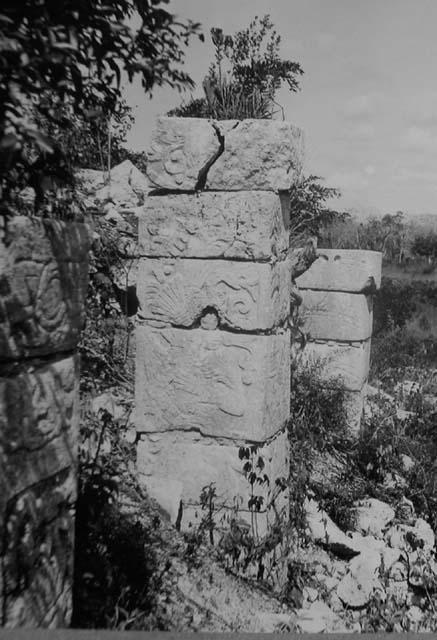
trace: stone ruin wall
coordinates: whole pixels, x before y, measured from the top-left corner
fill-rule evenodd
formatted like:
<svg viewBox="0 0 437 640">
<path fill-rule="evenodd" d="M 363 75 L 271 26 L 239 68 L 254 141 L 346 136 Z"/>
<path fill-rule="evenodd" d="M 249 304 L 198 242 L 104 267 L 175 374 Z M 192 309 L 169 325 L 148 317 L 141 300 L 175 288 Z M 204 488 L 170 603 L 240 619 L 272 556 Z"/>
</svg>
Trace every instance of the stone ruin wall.
<svg viewBox="0 0 437 640">
<path fill-rule="evenodd" d="M 84 317 L 84 303 L 87 285 L 88 236 L 86 226 L 24 217 L 14 217 L 1 229 L 0 248 L 0 574 L 0 626 L 62 627 L 69 626 L 72 604 L 74 526 L 74 507 L 76 498 L 79 409 L 79 378 L 77 346 Z"/>
<path fill-rule="evenodd" d="M 327 387 L 339 386 L 345 390 L 345 405 L 349 427 L 358 435 L 365 398 L 370 360 L 370 349 L 373 321 L 373 295 L 380 286 L 381 276 L 382 254 L 376 251 L 319 249 L 318 258 L 305 273 L 296 279 L 303 301 L 300 310 L 303 331 L 311 336 L 303 352 L 303 363 L 315 364 Z"/>
<path fill-rule="evenodd" d="M 238 454 L 239 446 L 255 444 L 267 462 L 265 472 L 272 478 L 287 476 L 287 439 L 285 427 L 289 414 L 290 358 L 290 332 L 287 325 L 290 311 L 290 285 L 288 209 L 280 194 L 298 178 L 301 170 L 302 132 L 286 122 L 269 121 L 215 122 L 199 119 L 160 118 L 151 147 L 148 175 L 155 186 L 139 219 L 140 262 L 137 293 L 140 304 L 136 364 L 136 421 L 139 438 L 136 462 L 142 483 L 184 529 L 200 519 L 199 497 L 203 487 L 215 482 L 218 496 L 216 503 L 232 507 L 235 497 L 240 496 L 244 516 L 250 491 Z M 259 517 L 261 529 L 265 526 L 268 516 L 264 508 Z"/>
</svg>

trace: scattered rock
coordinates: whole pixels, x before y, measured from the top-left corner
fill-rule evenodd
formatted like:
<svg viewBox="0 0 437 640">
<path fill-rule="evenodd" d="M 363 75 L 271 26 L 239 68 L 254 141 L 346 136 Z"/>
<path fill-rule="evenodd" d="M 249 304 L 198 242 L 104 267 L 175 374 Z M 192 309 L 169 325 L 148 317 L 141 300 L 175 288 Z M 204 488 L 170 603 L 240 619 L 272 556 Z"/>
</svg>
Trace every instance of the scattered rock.
<svg viewBox="0 0 437 640">
<path fill-rule="evenodd" d="M 431 550 L 435 544 L 435 536 L 429 524 L 419 517 L 416 522 L 415 526 L 404 524 L 398 524 L 391 527 L 386 535 L 386 539 L 391 547 L 411 552 L 417 549 L 426 549 Z"/>
<path fill-rule="evenodd" d="M 355 503 L 353 512 L 354 528 L 357 531 L 366 535 L 369 534 L 378 537 L 382 537 L 383 531 L 394 518 L 395 514 L 394 509 L 387 504 L 379 500 L 372 498 L 368 498 Z"/>
<path fill-rule="evenodd" d="M 306 499 L 305 504 L 305 508 L 308 532 L 312 540 L 324 546 L 335 554 L 347 559 L 352 557 L 360 552 L 357 548 L 352 539 L 339 529 L 324 510 L 320 508 L 317 502 L 312 499 Z"/>
<path fill-rule="evenodd" d="M 355 558 L 350 562 L 348 574 L 342 579 L 337 588 L 336 592 L 338 596 L 345 605 L 354 608 L 362 608 L 368 603 L 375 589 L 381 588 L 377 575 L 380 564 L 380 557 L 367 555 Z"/>
<path fill-rule="evenodd" d="M 331 631 L 338 620 L 336 615 L 327 604 L 321 601 L 314 601 L 308 609 L 301 609 L 296 612 L 296 617 L 293 621 L 301 631 L 307 633 L 319 633 Z"/>
</svg>

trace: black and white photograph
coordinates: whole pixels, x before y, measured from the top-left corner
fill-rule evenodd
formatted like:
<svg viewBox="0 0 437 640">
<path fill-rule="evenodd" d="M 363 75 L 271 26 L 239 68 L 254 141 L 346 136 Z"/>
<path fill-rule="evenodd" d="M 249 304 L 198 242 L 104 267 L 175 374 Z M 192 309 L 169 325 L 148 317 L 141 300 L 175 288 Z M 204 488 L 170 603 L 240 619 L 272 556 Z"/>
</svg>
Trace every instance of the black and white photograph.
<svg viewBox="0 0 437 640">
<path fill-rule="evenodd" d="M 0 7 L 0 633 L 5 639 L 54 640 L 138 638 L 135 632 L 186 634 L 364 634 L 437 632 L 437 0 L 2 0 Z"/>
</svg>

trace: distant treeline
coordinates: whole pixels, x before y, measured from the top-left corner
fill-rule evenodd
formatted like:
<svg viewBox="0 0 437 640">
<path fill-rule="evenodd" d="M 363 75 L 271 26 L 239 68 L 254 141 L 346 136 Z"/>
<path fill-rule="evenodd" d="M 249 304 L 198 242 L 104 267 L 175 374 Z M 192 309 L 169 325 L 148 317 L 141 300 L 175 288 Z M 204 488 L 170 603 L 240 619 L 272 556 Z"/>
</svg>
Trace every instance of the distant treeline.
<svg viewBox="0 0 437 640">
<path fill-rule="evenodd" d="M 413 259 L 425 258 L 432 263 L 437 257 L 437 233 L 433 231 L 425 231 L 415 226 L 413 222 L 406 221 L 402 211 L 395 214 L 387 214 L 380 218 L 373 217 L 362 223 L 351 217 L 335 220 L 320 230 L 319 246 L 325 248 L 374 250 L 382 252 L 385 261 L 400 264 L 407 263 Z"/>
</svg>

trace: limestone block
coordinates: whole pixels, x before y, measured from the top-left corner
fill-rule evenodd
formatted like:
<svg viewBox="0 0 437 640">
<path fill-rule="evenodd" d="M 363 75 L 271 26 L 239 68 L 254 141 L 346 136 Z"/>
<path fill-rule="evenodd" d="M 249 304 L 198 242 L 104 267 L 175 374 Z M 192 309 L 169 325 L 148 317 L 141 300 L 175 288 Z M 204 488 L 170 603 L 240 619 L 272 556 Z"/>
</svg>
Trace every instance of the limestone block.
<svg viewBox="0 0 437 640">
<path fill-rule="evenodd" d="M 180 190 L 193 190 L 197 189 L 199 179 L 202 173 L 220 152 L 221 143 L 213 125 L 209 120 L 200 118 L 186 118 L 158 117 L 152 140 L 147 156 L 147 177 L 155 188 L 159 189 Z"/>
<path fill-rule="evenodd" d="M 89 237 L 86 225 L 19 216 L 10 219 L 0 242 L 0 359 L 28 357 L 73 349 L 77 344 L 85 317 L 84 308 L 88 279 L 87 253 L 89 246 Z"/>
<path fill-rule="evenodd" d="M 79 411 L 78 402 L 78 358 L 75 356 L 50 362 L 36 363 L 14 367 L 10 366 L 10 371 L 3 367 L 0 378 L 0 508 L 13 496 L 23 491 L 28 487 L 52 476 L 64 469 L 75 465 L 77 456 Z M 3 518 L 0 512 L 0 525 Z"/>
<path fill-rule="evenodd" d="M 272 329 L 285 321 L 289 317 L 291 279 L 289 261 L 283 261 L 274 264 L 223 260 L 158 259 L 143 258 L 140 262 L 137 289 L 137 294 L 140 305 L 140 317 L 149 320 L 159 320 L 168 325 L 183 327 L 199 326 L 199 322 L 205 309 L 214 308 L 218 315 L 219 327 L 230 328 L 251 331 Z"/>
<path fill-rule="evenodd" d="M 381 282 L 382 253 L 374 251 L 353 250 L 319 249 L 318 258 L 309 269 L 296 279 L 296 283 L 300 288 L 352 292 L 358 293 L 372 284 L 368 279 L 373 278 L 375 289 L 379 289 Z"/>
<path fill-rule="evenodd" d="M 256 260 L 267 260 L 274 256 L 279 257 L 287 252 L 289 244 L 289 211 L 287 199 L 271 192 L 263 191 L 254 192 L 246 191 L 237 192 L 202 192 L 194 194 L 165 195 L 147 198 L 144 206 L 139 215 L 139 254 L 150 257 L 222 258 Z"/>
<path fill-rule="evenodd" d="M 300 315 L 303 322 L 303 329 L 313 340 L 359 341 L 366 340 L 371 337 L 373 317 L 372 306 L 372 297 L 359 294 L 331 291 L 302 290 L 303 301 L 300 310 Z"/>
<path fill-rule="evenodd" d="M 148 156 L 147 176 L 157 189 L 178 190 L 197 190 L 201 189 L 222 191 L 249 190 L 288 190 L 301 174 L 303 150 L 303 135 L 301 130 L 287 122 L 270 120 L 214 121 L 198 118 L 182 118 L 160 117 L 157 122 Z"/>
<path fill-rule="evenodd" d="M 317 371 L 328 387 L 340 387 L 350 391 L 360 391 L 368 378 L 370 355 L 370 340 L 361 342 L 347 343 L 340 343 L 332 341 L 326 342 L 315 342 L 311 341 L 307 343 L 302 354 L 302 364 L 311 367 L 316 367 Z"/>
<path fill-rule="evenodd" d="M 290 336 L 288 331 L 275 335 L 236 334 L 218 330 L 210 331 L 199 329 L 159 329 L 148 326 L 139 326 L 137 330 L 136 379 L 136 423 L 138 432 L 174 431 L 194 431 L 219 438 L 232 438 L 261 442 L 276 433 L 285 423 L 289 415 L 290 360 Z"/>
<path fill-rule="evenodd" d="M 75 471 L 66 470 L 47 481 L 40 482 L 27 489 L 9 502 L 2 534 L 3 547 L 0 553 L 3 582 L 3 623 L 5 627 L 68 627 L 71 622 L 73 571 L 74 535 L 74 505 L 76 498 L 76 486 Z"/>
<path fill-rule="evenodd" d="M 216 439 L 202 436 L 193 432 L 174 432 L 142 434 L 137 447 L 137 465 L 140 481 L 146 487 L 149 494 L 158 501 L 169 514 L 172 521 L 176 521 L 181 500 L 183 505 L 182 524 L 183 529 L 199 522 L 205 514 L 200 507 L 200 496 L 202 489 L 214 483 L 217 497 L 215 501 L 217 509 L 222 506 L 229 510 L 237 506 L 241 515 L 249 514 L 248 501 L 251 495 L 251 486 L 242 469 L 246 461 L 239 458 L 239 444 L 230 440 L 222 444 Z M 287 435 L 286 431 L 281 431 L 268 443 L 261 444 L 253 456 L 255 466 L 260 455 L 265 465 L 261 473 L 266 475 L 269 481 L 262 484 L 256 483 L 253 493 L 264 497 L 262 511 L 266 509 L 272 499 L 279 500 L 281 492 L 276 483 L 276 479 L 289 480 L 289 456 Z"/>
<path fill-rule="evenodd" d="M 243 189 L 285 191 L 289 189 L 300 177 L 303 159 L 303 132 L 288 122 L 276 120 L 247 119 L 230 126 L 231 122 L 217 122 L 224 138 L 224 151 L 212 165 L 208 172 L 206 184 L 206 189 L 217 190 L 239 190 Z"/>
</svg>

